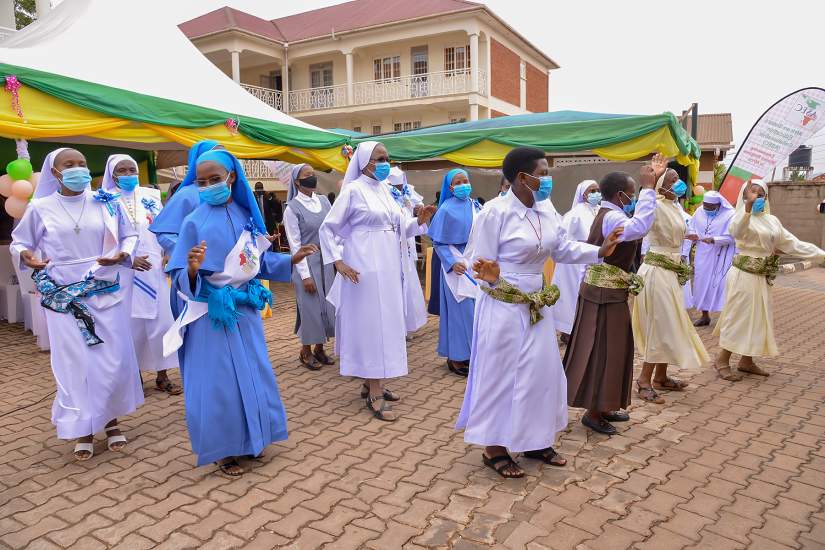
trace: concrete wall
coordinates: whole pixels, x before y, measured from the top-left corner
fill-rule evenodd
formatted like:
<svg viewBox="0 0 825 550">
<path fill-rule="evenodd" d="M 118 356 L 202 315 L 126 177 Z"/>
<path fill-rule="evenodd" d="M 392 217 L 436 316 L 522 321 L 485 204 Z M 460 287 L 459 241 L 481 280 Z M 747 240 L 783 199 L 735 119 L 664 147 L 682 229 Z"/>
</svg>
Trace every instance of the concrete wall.
<svg viewBox="0 0 825 550">
<path fill-rule="evenodd" d="M 825 183 L 772 182 L 770 186 L 769 196 L 771 207 L 771 213 L 779 218 L 785 228 L 801 240 L 813 243 L 821 248 L 825 248 L 825 215 L 818 213 L 818 204 L 825 199 Z"/>
</svg>

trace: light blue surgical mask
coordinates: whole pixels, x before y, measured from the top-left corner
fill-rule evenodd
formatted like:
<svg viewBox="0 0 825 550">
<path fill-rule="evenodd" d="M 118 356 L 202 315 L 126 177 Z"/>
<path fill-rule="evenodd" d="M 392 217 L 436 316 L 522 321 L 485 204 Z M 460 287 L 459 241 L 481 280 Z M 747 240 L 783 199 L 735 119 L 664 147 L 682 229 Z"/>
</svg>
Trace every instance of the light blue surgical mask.
<svg viewBox="0 0 825 550">
<path fill-rule="evenodd" d="M 759 197 L 753 202 L 752 209 L 752 214 L 760 214 L 764 212 L 766 204 L 766 201 L 764 197 Z"/>
<path fill-rule="evenodd" d="M 549 198 L 552 192 L 553 185 L 553 181 L 552 176 L 542 176 L 537 178 L 539 181 L 539 188 L 537 191 L 533 191 L 534 201 L 539 202 L 546 200 Z"/>
<path fill-rule="evenodd" d="M 213 206 L 219 206 L 225 204 L 231 196 L 231 190 L 226 180 L 199 189 L 199 197 L 201 201 Z"/>
<path fill-rule="evenodd" d="M 92 179 L 90 172 L 87 167 L 73 167 L 65 169 L 61 172 L 62 180 L 62 184 L 72 191 L 75 192 L 81 192 L 88 188 Z"/>
<path fill-rule="evenodd" d="M 632 198 L 623 192 L 619 192 L 632 202 L 628 204 L 623 204 L 623 210 L 628 216 L 632 216 L 634 214 L 637 201 L 635 197 Z"/>
<path fill-rule="evenodd" d="M 684 196 L 687 190 L 687 184 L 683 180 L 679 179 L 671 188 L 671 191 L 678 197 Z"/>
<path fill-rule="evenodd" d="M 128 193 L 133 191 L 139 184 L 138 175 L 124 175 L 122 176 L 118 176 L 117 182 L 117 186 L 124 191 Z"/>
<path fill-rule="evenodd" d="M 390 176 L 391 167 L 389 162 L 376 162 L 374 172 L 373 171 L 374 177 L 377 181 L 382 181 L 388 178 L 389 174 Z"/>
<path fill-rule="evenodd" d="M 507 191 L 501 191 L 499 195 L 501 197 L 505 196 L 507 193 Z"/>
<path fill-rule="evenodd" d="M 471 183 L 465 183 L 454 186 L 453 191 L 453 195 L 457 198 L 461 200 L 466 200 L 470 196 L 472 189 Z"/>
<path fill-rule="evenodd" d="M 719 208 L 713 209 L 708 209 L 703 207 L 705 211 L 706 216 L 710 218 L 713 218 L 717 216 L 720 210 Z"/>
<path fill-rule="evenodd" d="M 602 195 L 598 190 L 587 195 L 587 201 L 590 205 L 594 206 L 598 206 L 602 200 Z"/>
</svg>

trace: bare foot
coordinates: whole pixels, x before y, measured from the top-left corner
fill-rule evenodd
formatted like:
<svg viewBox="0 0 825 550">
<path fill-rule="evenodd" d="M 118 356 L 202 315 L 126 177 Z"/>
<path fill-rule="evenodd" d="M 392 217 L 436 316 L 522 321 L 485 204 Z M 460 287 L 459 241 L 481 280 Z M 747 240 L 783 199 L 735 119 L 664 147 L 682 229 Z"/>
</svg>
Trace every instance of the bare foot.
<svg viewBox="0 0 825 550">
<path fill-rule="evenodd" d="M 78 450 L 73 453 L 75 457 L 78 461 L 83 461 L 88 460 L 92 457 L 92 453 L 88 451 L 84 450 Z M 93 434 L 88 436 L 82 437 L 77 439 L 76 443 L 93 443 L 94 439 Z"/>
<path fill-rule="evenodd" d="M 741 374 L 735 373 L 732 371 L 729 364 L 722 364 L 717 360 L 715 363 L 715 367 L 717 371 L 718 376 L 722 379 L 728 381 L 740 381 L 744 378 Z"/>
</svg>

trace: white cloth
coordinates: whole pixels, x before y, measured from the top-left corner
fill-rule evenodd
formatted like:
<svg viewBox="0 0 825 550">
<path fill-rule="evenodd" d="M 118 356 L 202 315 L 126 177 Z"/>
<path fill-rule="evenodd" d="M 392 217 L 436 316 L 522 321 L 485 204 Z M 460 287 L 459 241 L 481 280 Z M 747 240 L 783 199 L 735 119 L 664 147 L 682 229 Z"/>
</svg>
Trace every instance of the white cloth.
<svg viewBox="0 0 825 550">
<path fill-rule="evenodd" d="M 709 191 L 704 194 L 703 202 L 721 205 L 715 217 L 708 216 L 703 207 L 697 208 L 689 223 L 688 233 L 696 235 L 700 240 L 695 243 L 696 249 L 693 262 L 694 274 L 692 283 L 685 286 L 690 286 L 692 292 L 690 306 L 702 311 L 719 312 L 725 304 L 725 279 L 735 253 L 735 242 L 728 228 L 735 212 L 732 206 L 718 192 Z M 712 244 L 701 241 L 706 238 L 714 239 Z"/>
<path fill-rule="evenodd" d="M 405 322 L 408 333 L 414 332 L 426 324 L 427 320 L 426 304 L 424 298 L 417 267 L 418 256 L 415 235 L 406 239 L 406 250 L 402 251 L 404 268 L 404 276 Z M 407 184 L 406 174 L 399 167 L 393 167 L 387 181 L 393 185 L 406 185 L 410 195 L 403 198 L 401 206 L 408 217 L 414 217 L 414 211 L 417 206 L 423 204 L 423 197 L 415 191 L 414 186 Z"/>
<path fill-rule="evenodd" d="M 604 200 L 600 203 L 600 208 L 607 208 L 611 210 L 603 217 L 602 228 L 603 234 L 606 238 L 612 231 L 621 226 L 625 229 L 619 241 L 631 241 L 644 238 L 649 231 L 655 218 L 656 204 L 656 192 L 649 189 L 642 189 L 639 194 L 633 217 L 628 217 L 621 208 L 611 202 Z"/>
<path fill-rule="evenodd" d="M 88 347 L 72 314 L 45 310 L 51 350 L 51 364 L 58 391 L 52 407 L 52 420 L 60 439 L 72 439 L 100 432 L 110 420 L 133 413 L 144 399 L 133 342 L 130 337 L 128 303 L 123 301 L 123 291 L 83 299 L 95 321 L 95 330 L 104 343 Z M 40 250 L 50 261 L 48 272 L 58 285 L 78 282 L 91 272 L 100 279 L 113 280 L 121 269 L 120 265 L 103 268 L 95 261 L 102 256 L 111 256 L 120 251 L 132 254 L 137 238 L 118 208 L 113 217 L 103 205 L 93 201 L 91 190 L 74 197 L 64 197 L 56 193 L 33 200 L 12 236 L 12 249 L 17 257 L 24 250 Z M 74 227 L 82 209 L 84 215 L 79 219 L 80 234 L 75 234 Z M 44 166 L 43 173 L 50 171 L 51 165 Z"/>
<path fill-rule="evenodd" d="M 290 247 L 290 251 L 292 255 L 296 254 L 302 245 L 302 241 L 298 219 L 293 211 L 288 205 L 284 212 L 284 225 L 287 238 Z M 310 212 L 315 213 L 320 212 L 322 207 L 321 202 L 316 193 L 308 196 L 298 191 L 293 198 L 299 200 Z M 311 276 L 307 260 L 303 258 L 295 267 L 302 280 L 309 278 Z"/>
<path fill-rule="evenodd" d="M 61 185 L 57 178 L 53 175 L 52 170 L 55 157 L 60 153 L 69 148 L 58 148 L 48 154 L 44 160 L 37 186 L 34 193 L 33 198 L 36 199 L 45 197 L 57 192 Z"/>
<path fill-rule="evenodd" d="M 482 292 L 476 301 L 470 371 L 464 398 L 456 427 L 463 430 L 466 443 L 488 446 L 502 445 L 512 452 L 543 449 L 553 444 L 557 433 L 568 425 L 566 381 L 555 336 L 552 308 L 544 307 L 541 312 L 544 319 L 530 326 L 528 306 L 521 304 L 510 304 L 497 300 Z M 544 261 L 551 257 L 557 262 L 583 264 L 598 263 L 598 247 L 565 239 L 555 208 L 545 200 L 530 210 L 514 195 L 509 193 L 481 212 L 474 224 L 465 253 L 471 262 L 481 258 L 498 261 L 501 269 L 501 277 L 525 292 L 534 292 L 542 287 Z M 536 227 L 539 219 L 541 223 L 540 242 L 527 220 L 528 215 Z"/>
<path fill-rule="evenodd" d="M 326 264 L 341 260 L 359 273 L 359 282 L 355 284 L 337 274 L 327 298 L 336 308 L 335 344 L 342 375 L 371 379 L 379 379 L 403 376 L 408 373 L 405 334 L 405 285 L 409 283 L 403 275 L 403 253 L 408 238 L 420 233 L 422 229 L 414 218 L 407 216 L 393 198 L 386 184 L 363 175 L 342 185 L 341 193 L 333 205 L 320 229 L 321 248 Z M 358 162 L 358 153 L 351 162 Z M 362 152 L 363 143 L 356 151 Z"/>
<path fill-rule="evenodd" d="M 358 144 L 348 165 L 344 176 L 343 183 L 345 185 L 361 177 L 362 172 L 365 166 L 369 163 L 373 150 L 380 143 L 376 141 L 365 141 Z M 341 191 L 343 192 L 343 186 Z"/>
</svg>

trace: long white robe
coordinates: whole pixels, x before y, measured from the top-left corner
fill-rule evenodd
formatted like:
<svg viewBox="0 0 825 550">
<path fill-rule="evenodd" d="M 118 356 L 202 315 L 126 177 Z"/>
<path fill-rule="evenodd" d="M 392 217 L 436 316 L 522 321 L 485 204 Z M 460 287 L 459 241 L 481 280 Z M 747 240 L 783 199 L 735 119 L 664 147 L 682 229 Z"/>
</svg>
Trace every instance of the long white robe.
<svg viewBox="0 0 825 550">
<path fill-rule="evenodd" d="M 52 420 L 60 439 L 73 439 L 101 432 L 106 424 L 114 418 L 131 414 L 144 400 L 134 347 L 130 335 L 128 303 L 123 300 L 125 292 L 119 291 L 83 299 L 95 321 L 95 331 L 104 342 L 94 346 L 87 345 L 72 314 L 45 310 L 51 350 L 51 364 L 57 387 L 57 391 L 52 410 Z M 47 273 L 59 284 L 69 284 L 82 280 L 88 271 L 98 265 L 96 259 L 102 256 L 111 257 L 121 251 L 132 255 L 138 236 L 117 206 L 111 215 L 105 206 L 93 200 L 91 191 L 75 197 L 65 197 L 55 193 L 33 201 L 12 235 L 12 251 L 17 256 L 24 250 L 39 249 L 50 262 Z M 99 268 L 96 277 L 112 281 L 124 267 Z M 69 215 L 79 220 L 80 234 L 74 232 L 75 223 Z M 21 266 L 28 277 L 32 271 Z M 84 199 L 86 203 L 84 213 L 80 215 Z"/>
<path fill-rule="evenodd" d="M 139 272 L 129 269 L 124 269 L 121 274 L 121 285 L 125 293 L 124 300 L 131 314 L 130 319 L 134 344 L 140 370 L 150 372 L 178 368 L 178 355 L 174 354 L 167 358 L 163 357 L 163 336 L 174 322 L 170 304 L 170 288 L 163 270 L 163 250 L 154 234 L 147 228 L 162 208 L 160 191 L 146 187 L 137 187 L 134 192 L 127 194 L 120 189 L 122 210 L 138 232 L 139 240 L 135 256 L 147 256 L 152 268 L 145 272 Z M 153 207 L 148 210 L 144 205 L 144 200 Z M 133 208 L 135 220 L 131 219 Z"/>
<path fill-rule="evenodd" d="M 543 449 L 552 445 L 558 432 L 567 426 L 567 386 L 556 339 L 552 307 L 541 308 L 543 319 L 534 325 L 530 325 L 529 308 L 523 304 L 508 304 L 480 292 L 476 302 L 469 378 L 456 428 L 465 430 L 464 439 L 468 443 L 486 446 L 501 445 L 513 452 Z M 565 239 L 557 213 L 548 200 L 528 210 L 512 192 L 492 203 L 488 203 L 476 219 L 465 254 L 471 263 L 480 258 L 496 260 L 500 264 L 501 277 L 525 292 L 534 292 L 542 287 L 544 262 L 551 256 L 558 263 L 592 264 L 598 262 L 598 247 Z M 541 248 L 537 248 L 539 240 L 528 222 L 527 217 L 537 227 L 541 223 Z"/>
<path fill-rule="evenodd" d="M 408 333 L 414 332 L 426 324 L 427 320 L 426 304 L 424 298 L 417 267 L 417 259 L 416 237 L 412 236 L 406 240 L 406 248 L 403 252 L 404 267 L 405 285 L 405 318 L 406 328 Z M 415 192 L 413 186 L 409 185 L 411 195 L 402 199 L 403 203 L 401 207 L 409 217 L 414 217 L 413 212 L 416 206 L 423 204 L 423 198 Z"/>
<path fill-rule="evenodd" d="M 586 264 L 560 264 L 555 267 L 552 283 L 558 286 L 560 293 L 559 299 L 553 308 L 556 329 L 565 334 L 570 334 L 575 318 L 580 285 L 586 268 Z M 563 216 L 562 227 L 568 239 L 583 242 L 588 239 L 593 220 L 598 209 L 585 202 L 580 202 Z"/>
<path fill-rule="evenodd" d="M 690 284 L 692 292 L 689 306 L 701 311 L 717 312 L 722 310 L 725 302 L 725 278 L 730 268 L 735 251 L 735 242 L 727 229 L 732 217 L 723 212 L 713 218 L 706 216 L 704 209 L 699 207 L 689 223 L 688 232 L 696 235 L 699 239 L 695 245 L 696 249 L 693 262 L 694 268 L 693 280 Z M 713 244 L 702 242 L 704 238 L 713 238 Z"/>
<path fill-rule="evenodd" d="M 327 298 L 336 308 L 335 345 L 342 375 L 371 379 L 380 379 L 404 376 L 408 371 L 407 363 L 405 309 L 405 279 L 402 259 L 407 247 L 407 239 L 422 231 L 415 218 L 409 217 L 394 200 L 386 184 L 362 175 L 356 179 L 345 184 L 320 229 L 321 248 L 326 264 L 341 260 L 359 273 L 359 282 L 355 284 L 337 274 Z"/>
</svg>

